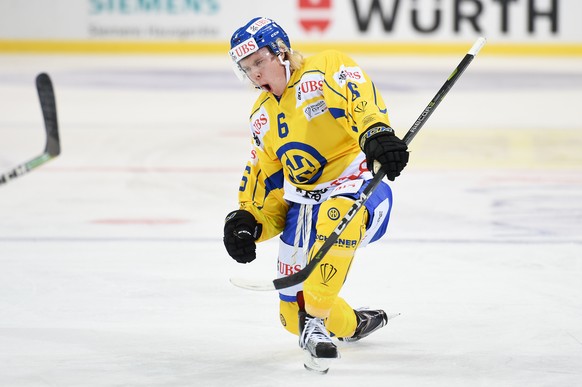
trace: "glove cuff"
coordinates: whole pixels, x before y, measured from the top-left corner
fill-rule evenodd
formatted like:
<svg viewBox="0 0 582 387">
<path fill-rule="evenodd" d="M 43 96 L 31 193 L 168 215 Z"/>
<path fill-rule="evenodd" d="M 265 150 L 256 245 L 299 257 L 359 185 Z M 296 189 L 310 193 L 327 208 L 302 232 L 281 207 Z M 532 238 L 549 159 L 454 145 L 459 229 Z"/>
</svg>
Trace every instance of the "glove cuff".
<svg viewBox="0 0 582 387">
<path fill-rule="evenodd" d="M 240 233 L 247 234 L 252 237 L 253 240 L 257 240 L 261 236 L 262 232 L 262 224 L 258 223 L 253 215 L 248 211 L 241 209 L 230 212 L 225 219 L 225 228 L 228 223 L 233 224 L 234 228 L 240 227 L 241 229 L 237 231 Z M 240 238 L 242 236 L 236 235 Z"/>
<path fill-rule="evenodd" d="M 381 123 L 379 123 L 370 127 L 360 136 L 359 141 L 360 147 L 363 151 L 366 141 L 372 137 L 381 133 L 395 135 L 394 131 L 391 127 Z"/>
</svg>

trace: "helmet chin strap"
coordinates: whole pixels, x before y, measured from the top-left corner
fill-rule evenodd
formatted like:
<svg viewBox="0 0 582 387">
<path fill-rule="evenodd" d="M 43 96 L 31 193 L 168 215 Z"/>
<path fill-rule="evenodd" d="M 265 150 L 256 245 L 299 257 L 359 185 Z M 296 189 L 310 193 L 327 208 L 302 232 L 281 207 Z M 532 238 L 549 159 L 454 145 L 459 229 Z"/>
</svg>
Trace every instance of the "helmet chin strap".
<svg viewBox="0 0 582 387">
<path fill-rule="evenodd" d="M 284 54 L 281 54 L 277 56 L 281 64 L 285 67 L 286 75 L 286 84 L 289 82 L 291 74 L 290 68 L 290 64 L 289 60 L 283 60 Z"/>
</svg>

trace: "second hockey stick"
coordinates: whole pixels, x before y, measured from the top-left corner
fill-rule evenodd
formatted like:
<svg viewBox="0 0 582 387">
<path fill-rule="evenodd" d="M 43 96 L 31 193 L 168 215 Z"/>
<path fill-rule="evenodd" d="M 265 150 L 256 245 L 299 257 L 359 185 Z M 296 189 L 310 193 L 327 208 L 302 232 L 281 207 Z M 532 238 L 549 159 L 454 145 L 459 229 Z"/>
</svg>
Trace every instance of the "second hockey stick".
<svg viewBox="0 0 582 387">
<path fill-rule="evenodd" d="M 254 281 L 237 278 L 231 278 L 231 282 L 236 286 L 250 290 L 263 291 L 277 290 L 287 288 L 296 285 L 305 281 L 331 248 L 337 241 L 343 231 L 357 212 L 365 203 L 376 188 L 385 175 L 382 171 L 379 171 L 369 183 L 364 190 L 358 200 L 357 199 L 344 217 L 340 220 L 337 227 L 325 241 L 318 251 L 312 256 L 308 264 L 301 270 L 288 276 L 276 279 L 268 283 L 259 283 Z M 442 86 L 411 127 L 403 138 L 404 143 L 409 144 L 424 125 L 428 119 L 469 65 L 486 42 L 485 38 L 479 38 L 473 45 Z"/>
<path fill-rule="evenodd" d="M 44 152 L 40 155 L 30 160 L 15 167 L 11 170 L 0 175 L 0 185 L 4 184 L 11 180 L 20 176 L 36 168 L 59 155 L 61 150 L 59 136 L 55 97 L 52 82 L 47 73 L 41 73 L 36 78 L 36 86 L 43 116 L 46 135 L 46 142 Z"/>
</svg>

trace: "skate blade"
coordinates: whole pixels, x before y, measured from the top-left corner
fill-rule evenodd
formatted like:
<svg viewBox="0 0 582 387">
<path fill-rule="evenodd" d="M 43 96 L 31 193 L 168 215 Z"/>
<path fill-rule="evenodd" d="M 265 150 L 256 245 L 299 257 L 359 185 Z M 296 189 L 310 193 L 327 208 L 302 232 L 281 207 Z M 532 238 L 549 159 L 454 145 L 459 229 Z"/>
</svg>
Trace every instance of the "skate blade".
<svg viewBox="0 0 582 387">
<path fill-rule="evenodd" d="M 329 370 L 330 365 L 332 361 L 338 358 L 318 358 L 312 357 L 310 353 L 306 349 L 304 352 L 304 365 L 305 369 L 309 370 L 309 371 L 321 374 L 326 374 Z"/>
</svg>

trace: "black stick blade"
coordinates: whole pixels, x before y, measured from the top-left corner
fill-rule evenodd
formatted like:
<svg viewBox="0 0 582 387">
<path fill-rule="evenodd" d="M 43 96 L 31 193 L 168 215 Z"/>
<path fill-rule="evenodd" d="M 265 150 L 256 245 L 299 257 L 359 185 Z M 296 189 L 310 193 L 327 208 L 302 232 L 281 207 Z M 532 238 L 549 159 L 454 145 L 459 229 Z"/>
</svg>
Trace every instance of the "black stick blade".
<svg viewBox="0 0 582 387">
<path fill-rule="evenodd" d="M 50 156 L 54 157 L 60 154 L 60 140 L 58 130 L 58 126 L 56 106 L 54 91 L 51 79 L 47 73 L 40 73 L 36 78 L 36 85 L 43 115 L 47 139 L 45 150 Z"/>
</svg>

